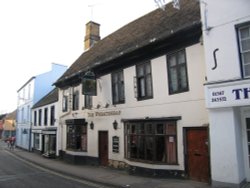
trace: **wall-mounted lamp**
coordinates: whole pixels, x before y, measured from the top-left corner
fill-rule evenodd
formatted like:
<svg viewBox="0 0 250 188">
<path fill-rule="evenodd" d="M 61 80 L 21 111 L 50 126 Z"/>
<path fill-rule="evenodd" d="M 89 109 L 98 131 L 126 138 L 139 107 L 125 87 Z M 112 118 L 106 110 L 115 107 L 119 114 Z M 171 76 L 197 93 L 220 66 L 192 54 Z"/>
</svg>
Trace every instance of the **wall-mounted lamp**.
<svg viewBox="0 0 250 188">
<path fill-rule="evenodd" d="M 113 127 L 116 131 L 118 127 L 118 124 L 116 120 L 113 122 Z"/>
<path fill-rule="evenodd" d="M 93 121 L 91 121 L 90 126 L 90 127 L 93 131 L 94 128 L 94 124 Z"/>
</svg>

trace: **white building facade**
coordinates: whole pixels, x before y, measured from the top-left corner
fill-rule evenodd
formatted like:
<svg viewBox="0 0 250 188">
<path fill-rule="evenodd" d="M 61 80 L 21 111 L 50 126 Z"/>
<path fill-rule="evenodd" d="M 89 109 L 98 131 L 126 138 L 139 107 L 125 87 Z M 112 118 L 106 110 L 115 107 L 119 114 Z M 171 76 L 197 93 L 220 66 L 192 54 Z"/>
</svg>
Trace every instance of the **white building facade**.
<svg viewBox="0 0 250 188">
<path fill-rule="evenodd" d="M 59 131 L 58 124 L 59 124 L 58 117 L 59 114 L 58 109 L 58 89 L 54 89 L 48 94 L 35 104 L 32 108 L 32 135 L 31 144 L 32 150 L 46 157 L 54 158 L 57 156 L 59 156 L 59 152 L 58 145 L 60 145 L 60 141 L 59 137 L 60 133 L 57 132 Z"/>
<path fill-rule="evenodd" d="M 197 128 L 208 129 L 208 115 L 205 106 L 203 87 L 205 76 L 204 54 L 202 45 L 198 43 L 189 47 L 182 49 L 186 56 L 189 90 L 185 92 L 169 96 L 167 65 L 167 56 L 165 55 L 149 60 L 148 63 L 151 69 L 153 97 L 146 100 L 139 100 L 135 94 L 134 79 L 136 76 L 136 66 L 132 66 L 122 70 L 124 82 L 125 102 L 120 104 L 113 104 L 112 99 L 112 74 L 105 75 L 97 79 L 97 96 L 93 96 L 91 106 L 86 105 L 86 95 L 81 95 L 83 86 L 79 85 L 59 92 L 59 104 L 65 104 L 65 98 L 68 98 L 67 110 L 62 114 L 60 119 L 62 130 L 62 138 L 61 147 L 67 160 L 76 160 L 75 163 L 84 163 L 84 157 L 96 164 L 106 165 L 125 168 L 128 164 L 133 169 L 170 170 L 175 170 L 180 176 L 184 176 L 185 168 L 185 151 L 187 146 L 183 144 L 187 142 L 185 139 L 188 130 Z M 69 139 L 74 139 L 69 131 L 81 120 L 83 121 L 78 124 L 85 127 L 84 133 L 79 136 L 79 143 L 70 143 Z M 80 93 L 79 98 L 79 106 L 78 110 L 73 110 L 74 93 Z M 105 141 L 108 149 L 106 154 L 101 151 L 101 146 Z M 142 134 L 151 131 L 152 137 Z M 100 142 L 103 133 L 107 140 Z M 81 157 L 82 162 L 78 161 L 76 156 Z M 167 126 L 172 132 L 167 134 Z M 65 110 L 60 108 L 59 113 Z M 118 128 L 114 127 L 116 122 Z M 134 150 L 132 144 L 136 145 Z M 140 152 L 135 148 L 140 148 Z M 158 133 L 159 138 L 156 138 Z"/>
<path fill-rule="evenodd" d="M 185 7 L 179 12 L 172 8 L 170 3 L 168 14 L 159 9 L 139 19 L 97 43 L 87 51 L 83 53 L 56 84 L 59 88 L 59 119 L 62 139 L 60 155 L 64 160 L 76 164 L 90 164 L 108 166 L 119 168 L 125 168 L 132 174 L 188 178 L 208 182 L 210 178 L 209 160 L 208 115 L 205 105 L 204 89 L 203 85 L 205 81 L 205 67 L 203 46 L 201 42 L 201 28 L 199 2 L 181 1 Z M 90 86 L 96 87 L 96 93 L 93 97 L 85 92 L 87 82 L 82 82 L 81 77 L 95 73 L 97 82 Z M 191 12 L 191 17 L 182 16 Z M 138 33 L 130 36 L 130 32 Z M 177 19 L 175 23 L 172 22 L 173 18 Z M 122 47 L 124 51 L 118 52 Z M 177 17 L 172 17 L 167 14 L 173 15 Z M 162 31 L 155 35 L 158 30 Z M 93 27 L 98 24 L 93 23 Z M 134 44 L 135 40 L 138 44 Z"/>
<path fill-rule="evenodd" d="M 228 0 L 214 1 L 205 0 L 201 2 L 201 11 L 203 26 L 203 34 L 206 59 L 207 81 L 205 85 L 206 93 L 206 105 L 209 111 L 210 133 L 211 149 L 210 147 L 211 157 L 211 174 L 212 184 L 215 186 L 240 187 L 247 181 L 250 181 L 250 105 L 250 10 L 250 2 L 247 0 Z"/>
</svg>

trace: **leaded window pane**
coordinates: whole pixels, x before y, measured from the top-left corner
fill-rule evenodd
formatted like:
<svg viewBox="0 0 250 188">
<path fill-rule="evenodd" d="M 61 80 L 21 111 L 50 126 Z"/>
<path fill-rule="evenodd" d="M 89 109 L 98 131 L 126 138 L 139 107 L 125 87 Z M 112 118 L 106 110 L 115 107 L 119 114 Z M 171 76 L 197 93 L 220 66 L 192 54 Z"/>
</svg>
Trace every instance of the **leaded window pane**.
<svg viewBox="0 0 250 188">
<path fill-rule="evenodd" d="M 175 122 L 145 122 L 141 121 L 143 122 L 138 122 L 134 123 L 126 122 L 125 125 L 125 140 L 125 154 L 128 159 L 138 160 L 138 161 L 152 162 L 168 164 L 177 164 L 177 157 L 176 126 Z"/>
<path fill-rule="evenodd" d="M 173 56 L 172 55 L 169 59 L 169 63 L 170 67 L 172 67 L 176 65 L 176 58 Z"/>
<path fill-rule="evenodd" d="M 186 70 L 184 66 L 180 67 L 180 88 L 183 89 L 187 88 L 187 81 Z"/>
<path fill-rule="evenodd" d="M 145 91 L 145 82 L 144 78 L 140 78 L 139 81 L 140 91 L 140 95 L 141 97 L 145 97 L 146 96 Z"/>
<path fill-rule="evenodd" d="M 171 87 L 171 92 L 175 92 L 178 91 L 178 85 L 177 70 L 175 69 L 170 69 L 170 76 L 171 82 L 170 89 Z"/>
<path fill-rule="evenodd" d="M 185 63 L 185 56 L 184 51 L 180 51 L 179 53 L 178 51 L 178 64 L 182 64 Z"/>
<path fill-rule="evenodd" d="M 146 89 L 147 95 L 148 96 L 152 96 L 152 84 L 151 75 L 147 75 L 146 80 L 146 87 L 147 91 Z"/>
</svg>

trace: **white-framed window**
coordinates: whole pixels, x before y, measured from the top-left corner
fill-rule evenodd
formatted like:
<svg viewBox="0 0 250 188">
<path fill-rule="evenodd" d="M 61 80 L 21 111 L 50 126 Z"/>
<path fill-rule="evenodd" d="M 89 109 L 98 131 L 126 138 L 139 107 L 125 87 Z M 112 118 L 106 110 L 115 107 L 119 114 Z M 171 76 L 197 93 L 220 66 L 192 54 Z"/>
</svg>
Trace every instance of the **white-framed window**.
<svg viewBox="0 0 250 188">
<path fill-rule="evenodd" d="M 242 71 L 244 79 L 245 78 L 250 78 L 250 23 L 249 25 L 243 26 L 238 28 L 238 33 L 240 49 L 241 63 Z"/>
</svg>

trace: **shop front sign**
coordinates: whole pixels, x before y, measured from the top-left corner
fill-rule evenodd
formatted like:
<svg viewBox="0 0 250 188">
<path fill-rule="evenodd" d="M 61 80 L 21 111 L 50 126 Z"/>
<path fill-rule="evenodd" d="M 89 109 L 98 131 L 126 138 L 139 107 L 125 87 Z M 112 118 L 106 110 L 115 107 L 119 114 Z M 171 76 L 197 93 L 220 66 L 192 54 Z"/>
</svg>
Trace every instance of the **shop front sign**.
<svg viewBox="0 0 250 188">
<path fill-rule="evenodd" d="M 121 113 L 121 111 L 117 110 L 113 110 L 115 111 L 110 111 L 96 112 L 92 112 L 88 113 L 88 117 L 96 117 L 101 116 L 99 117 L 108 116 L 114 116 L 122 114 Z"/>
<path fill-rule="evenodd" d="M 208 108 L 224 107 L 237 106 L 243 106 L 250 105 L 250 83 L 248 84 L 237 84 L 226 86 L 221 86 L 217 85 L 212 87 L 206 86 L 207 91 L 206 95 L 207 97 L 206 99 L 206 103 Z"/>
</svg>

